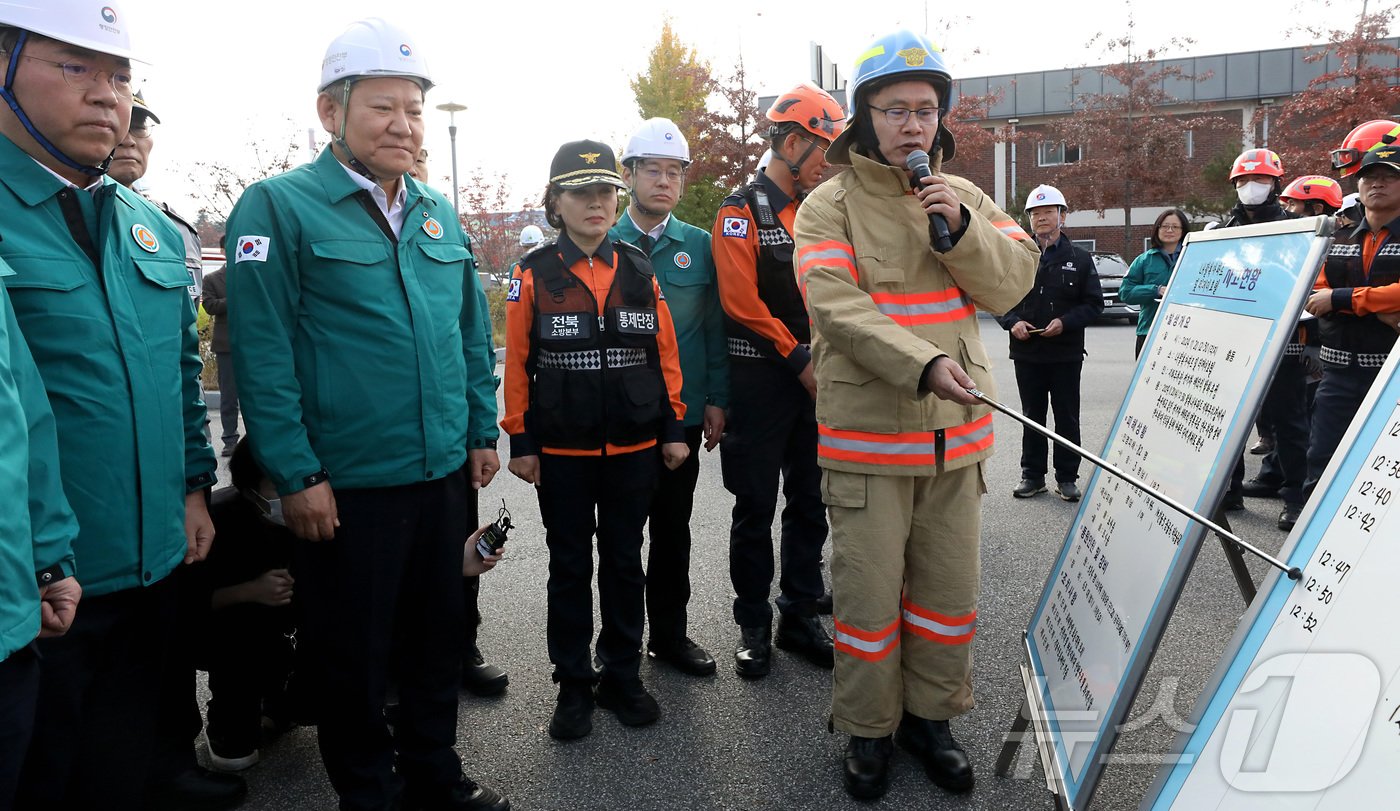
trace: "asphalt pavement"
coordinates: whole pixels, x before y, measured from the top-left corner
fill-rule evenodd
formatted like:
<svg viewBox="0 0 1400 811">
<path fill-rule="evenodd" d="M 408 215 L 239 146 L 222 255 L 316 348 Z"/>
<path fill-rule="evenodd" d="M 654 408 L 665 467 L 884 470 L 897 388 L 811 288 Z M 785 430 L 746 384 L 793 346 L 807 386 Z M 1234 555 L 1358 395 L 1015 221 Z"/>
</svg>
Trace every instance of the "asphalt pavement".
<svg viewBox="0 0 1400 811">
<path fill-rule="evenodd" d="M 645 728 L 623 728 L 611 713 L 597 710 L 591 736 L 568 744 L 552 740 L 546 731 L 555 696 L 545 644 L 545 603 L 548 557 L 533 489 L 504 472 L 480 495 L 484 517 L 505 499 L 515 519 L 506 559 L 481 582 L 481 647 L 487 659 L 507 669 L 511 685 L 503 696 L 487 699 L 461 694 L 458 747 L 468 774 L 502 792 L 522 811 L 601 809 L 849 809 L 873 806 L 849 800 L 841 787 L 840 768 L 845 736 L 827 733 L 831 674 L 777 649 L 771 675 L 758 681 L 741 680 L 731 669 L 737 630 L 732 620 L 726 543 L 733 499 L 721 485 L 718 451 L 703 456 L 694 514 L 690 635 L 719 661 L 718 675 L 697 679 L 644 659 L 641 676 L 664 710 L 660 722 Z M 1031 741 L 1022 747 L 1012 777 L 995 778 L 992 765 L 1021 701 L 1022 634 L 1051 563 L 1078 508 L 1049 492 L 1025 501 L 1010 496 L 1019 478 L 1020 425 L 1000 414 L 996 416 L 997 452 L 987 465 L 983 516 L 982 587 L 974 660 L 977 708 L 952 726 L 974 763 L 978 786 L 968 795 L 952 796 L 928 782 L 916 760 L 897 750 L 890 792 L 874 806 L 895 809 L 1054 809 Z M 1094 809 L 1136 809 L 1245 608 L 1216 540 L 1207 538 L 1095 799 Z M 247 809 L 334 809 L 335 800 L 320 763 L 314 729 L 299 727 L 264 748 L 262 762 L 244 773 L 250 787 Z M 1090 327 L 1082 386 L 1083 446 L 1098 452 L 1133 373 L 1134 328 L 1121 322 Z M 1286 536 L 1274 526 L 1280 502 L 1250 499 L 1245 512 L 1229 514 L 1237 534 L 1275 553 Z M 986 316 L 981 321 L 1003 404 L 1019 408 L 1005 332 Z M 1257 583 L 1265 568 L 1250 561 Z M 1251 476 L 1259 457 L 1249 457 Z"/>
</svg>

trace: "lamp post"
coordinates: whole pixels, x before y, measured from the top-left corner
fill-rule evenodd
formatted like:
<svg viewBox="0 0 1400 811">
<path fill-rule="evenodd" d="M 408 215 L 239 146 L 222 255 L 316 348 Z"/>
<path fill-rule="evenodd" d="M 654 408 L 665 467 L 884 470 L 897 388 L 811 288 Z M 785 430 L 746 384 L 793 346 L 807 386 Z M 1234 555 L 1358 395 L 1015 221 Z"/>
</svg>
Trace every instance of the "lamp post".
<svg viewBox="0 0 1400 811">
<path fill-rule="evenodd" d="M 451 146 L 454 215 L 460 220 L 460 211 L 456 143 L 457 129 L 455 122 L 455 112 L 464 111 L 468 108 L 464 105 L 453 102 L 436 105 L 436 109 L 449 112 L 449 131 Z"/>
</svg>

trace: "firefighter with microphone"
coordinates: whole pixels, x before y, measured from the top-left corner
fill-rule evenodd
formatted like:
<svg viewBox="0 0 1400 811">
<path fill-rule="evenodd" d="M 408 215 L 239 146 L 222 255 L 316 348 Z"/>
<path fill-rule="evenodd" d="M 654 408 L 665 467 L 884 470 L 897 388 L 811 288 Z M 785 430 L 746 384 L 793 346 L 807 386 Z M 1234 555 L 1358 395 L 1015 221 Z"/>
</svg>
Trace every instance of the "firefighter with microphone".
<svg viewBox="0 0 1400 811">
<path fill-rule="evenodd" d="M 985 491 L 982 463 L 992 452 L 992 414 L 967 388 L 990 392 L 993 382 L 987 353 L 980 339 L 976 307 L 1001 314 L 1021 301 L 1035 276 L 1039 253 L 1030 237 L 972 182 L 940 172 L 956 151 L 944 119 L 950 105 L 951 77 L 940 50 L 923 35 L 902 31 L 881 38 L 864 51 L 853 70 L 847 128 L 831 145 L 826 158 L 851 168 L 814 189 L 796 215 L 796 270 L 811 314 L 821 488 L 833 535 L 832 570 L 836 648 L 832 708 L 832 726 L 850 735 L 843 766 L 844 787 L 854 798 L 874 799 L 886 791 L 894 741 L 920 760 L 931 780 L 948 791 L 965 792 L 973 787 L 973 765 L 952 735 L 949 720 L 972 710 L 971 649 L 978 618 L 980 498 Z M 933 157 L 928 175 L 908 167 L 921 165 L 920 151 Z"/>
</svg>

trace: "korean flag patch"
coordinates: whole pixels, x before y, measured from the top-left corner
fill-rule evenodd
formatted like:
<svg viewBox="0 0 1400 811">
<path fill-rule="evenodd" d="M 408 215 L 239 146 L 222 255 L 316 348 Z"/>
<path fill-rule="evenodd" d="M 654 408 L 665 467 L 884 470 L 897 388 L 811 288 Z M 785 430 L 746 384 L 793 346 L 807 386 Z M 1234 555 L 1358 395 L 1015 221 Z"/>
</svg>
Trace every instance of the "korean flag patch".
<svg viewBox="0 0 1400 811">
<path fill-rule="evenodd" d="M 268 257 L 269 247 L 268 243 L 269 238 L 265 236 L 250 235 L 239 237 L 235 245 L 234 258 L 235 264 L 247 261 L 266 262 Z"/>
<path fill-rule="evenodd" d="M 741 217 L 724 217 L 722 225 L 722 235 L 726 237 L 743 238 L 747 237 L 749 225 L 748 219 Z"/>
<path fill-rule="evenodd" d="M 522 283 L 521 279 L 510 279 L 506 300 L 510 302 L 517 302 L 520 298 Z"/>
</svg>

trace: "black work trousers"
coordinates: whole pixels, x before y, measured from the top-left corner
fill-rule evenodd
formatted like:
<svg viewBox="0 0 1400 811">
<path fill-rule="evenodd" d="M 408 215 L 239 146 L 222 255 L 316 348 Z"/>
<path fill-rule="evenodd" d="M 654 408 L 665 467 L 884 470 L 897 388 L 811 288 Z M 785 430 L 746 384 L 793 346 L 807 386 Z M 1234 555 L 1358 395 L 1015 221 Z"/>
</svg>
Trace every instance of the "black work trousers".
<svg viewBox="0 0 1400 811">
<path fill-rule="evenodd" d="M 469 576 L 462 579 L 464 606 L 464 630 L 462 646 L 462 658 L 464 666 L 470 664 L 478 651 L 478 633 L 482 620 L 479 609 L 480 576 Z M 478 491 L 469 488 L 466 503 L 466 520 L 470 533 L 481 526 Z M 491 509 L 490 514 L 493 522 L 497 512 Z"/>
<path fill-rule="evenodd" d="M 208 722 L 209 736 L 225 744 L 229 751 L 239 753 L 258 748 L 261 737 L 261 719 L 264 713 L 283 721 L 289 718 L 287 692 L 293 667 L 293 608 L 268 606 L 254 603 L 240 603 L 213 611 L 203 632 L 197 659 L 199 665 L 208 672 L 209 684 Z"/>
<path fill-rule="evenodd" d="M 735 622 L 743 628 L 770 625 L 773 611 L 768 601 L 775 571 L 771 530 L 777 508 L 780 474 L 785 505 L 781 517 L 779 596 L 776 602 L 781 613 L 808 616 L 816 614 L 816 601 L 825 591 L 821 573 L 821 552 L 829 530 L 820 488 L 821 474 L 817 462 L 817 431 L 814 402 L 792 372 L 767 361 L 736 359 L 731 364 L 731 393 L 725 433 L 721 445 L 721 463 L 724 485 L 735 497 L 730 536 L 730 577 L 736 593 L 733 609 Z"/>
<path fill-rule="evenodd" d="M 1055 433 L 1076 444 L 1081 444 L 1080 419 L 1080 387 L 1082 360 L 1046 363 L 1014 361 L 1015 373 L 1023 414 L 1043 426 L 1048 426 L 1047 413 L 1053 411 Z M 1021 459 L 1022 479 L 1044 482 L 1051 454 L 1047 450 L 1050 440 L 1032 429 L 1023 426 Z M 1054 475 L 1057 482 L 1074 483 L 1078 478 L 1080 456 L 1056 443 L 1053 452 Z"/>
<path fill-rule="evenodd" d="M 0 809 L 12 809 L 21 769 L 34 727 L 35 712 L 40 680 L 40 668 L 35 644 L 31 642 L 0 662 Z"/>
<path fill-rule="evenodd" d="M 134 588 L 82 599 L 72 625 L 63 636 L 37 640 L 41 676 L 33 736 L 23 770 L 16 808 L 26 811 L 132 810 L 144 807 L 144 795 L 157 733 L 158 695 L 177 610 L 174 591 L 168 577 L 146 588 Z"/>
<path fill-rule="evenodd" d="M 686 427 L 686 443 L 689 449 L 688 459 L 676 470 L 669 470 L 658 460 L 658 484 L 650 504 L 648 559 L 646 573 L 646 606 L 650 629 L 649 638 L 656 643 L 675 643 L 687 635 L 687 607 L 691 594 L 689 571 L 691 543 L 690 520 L 692 515 L 694 494 L 699 472 L 699 450 L 703 429 L 701 425 Z"/>
<path fill-rule="evenodd" d="M 1259 423 L 1269 426 L 1274 439 L 1274 449 L 1264 456 L 1258 479 L 1280 489 L 1284 503 L 1301 507 L 1303 503 L 1303 486 L 1306 478 L 1309 429 L 1307 410 L 1307 383 L 1302 364 L 1297 356 L 1287 356 L 1282 359 L 1266 393 L 1260 412 Z"/>
<path fill-rule="evenodd" d="M 317 723 L 320 752 L 330 781 L 339 796 L 342 811 L 390 808 L 405 783 L 426 794 L 445 791 L 461 778 L 460 760 L 455 752 L 463 613 L 461 573 L 464 542 L 470 532 L 464 505 L 469 485 L 461 468 L 443 479 L 395 487 L 347 489 L 335 493 L 340 523 L 332 540 L 317 542 L 297 541 L 294 563 L 298 632 L 298 668 Z M 384 719 L 386 688 L 391 672 L 398 678 L 399 717 L 392 739 Z"/>
<path fill-rule="evenodd" d="M 1313 406 L 1310 437 L 1307 454 L 1307 475 L 1304 487 L 1304 500 L 1310 498 L 1379 373 L 1381 368 L 1345 367 L 1328 364 L 1324 368 L 1323 377 L 1317 388 Z"/>
<path fill-rule="evenodd" d="M 645 578 L 641 560 L 643 530 L 655 485 L 658 449 L 654 447 L 642 451 L 606 456 L 563 456 L 545 452 L 540 455 L 540 481 L 537 491 L 550 556 L 547 592 L 547 645 L 555 682 L 585 685 L 596 681 L 590 650 L 593 637 L 593 554 L 595 531 L 597 540 L 599 601 L 601 626 L 596 648 L 607 678 L 626 682 L 637 677 L 644 621 Z"/>
</svg>

